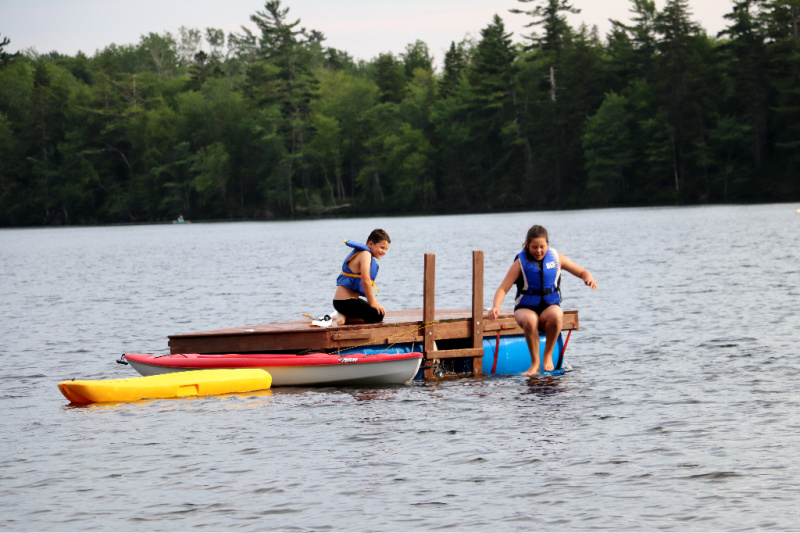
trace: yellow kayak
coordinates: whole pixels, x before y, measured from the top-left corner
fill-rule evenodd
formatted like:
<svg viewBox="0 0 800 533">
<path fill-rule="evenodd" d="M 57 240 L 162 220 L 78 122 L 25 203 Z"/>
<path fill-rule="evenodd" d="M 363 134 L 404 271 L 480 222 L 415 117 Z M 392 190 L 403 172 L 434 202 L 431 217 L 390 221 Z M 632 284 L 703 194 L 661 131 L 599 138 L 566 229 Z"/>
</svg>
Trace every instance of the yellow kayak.
<svg viewBox="0 0 800 533">
<path fill-rule="evenodd" d="M 270 389 L 273 377 L 266 371 L 259 368 L 248 369 L 221 369 L 199 370 L 114 380 L 102 380 L 66 381 L 58 383 L 59 389 L 69 401 L 80 404 L 102 402 L 129 402 L 143 399 L 214 395 Z"/>
</svg>

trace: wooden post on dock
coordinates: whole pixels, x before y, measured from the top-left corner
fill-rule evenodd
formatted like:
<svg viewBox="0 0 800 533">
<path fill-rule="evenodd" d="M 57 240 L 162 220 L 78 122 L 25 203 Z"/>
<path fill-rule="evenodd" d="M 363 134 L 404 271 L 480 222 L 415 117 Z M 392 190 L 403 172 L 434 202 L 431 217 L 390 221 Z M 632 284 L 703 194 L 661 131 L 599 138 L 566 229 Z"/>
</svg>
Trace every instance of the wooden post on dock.
<svg viewBox="0 0 800 533">
<path fill-rule="evenodd" d="M 431 379 L 434 375 L 434 367 L 441 358 L 472 357 L 473 375 L 482 374 L 483 342 L 483 290 L 484 256 L 482 251 L 473 251 L 472 315 L 470 327 L 470 348 L 443 350 L 436 350 L 434 344 L 436 339 L 435 328 L 435 254 L 425 254 L 424 271 L 423 314 L 423 332 L 424 336 L 423 347 L 424 356 L 423 361 L 424 370 L 422 375 L 426 379 Z"/>
<path fill-rule="evenodd" d="M 477 376 L 482 373 L 482 369 L 483 327 L 483 302 L 484 256 L 483 251 L 473 251 L 473 261 L 472 314 L 472 347 L 475 349 L 481 349 L 481 355 L 473 357 L 473 374 Z"/>
<path fill-rule="evenodd" d="M 424 334 L 423 349 L 424 356 L 422 364 L 426 367 L 423 372 L 424 379 L 431 379 L 434 374 L 434 366 L 438 361 L 431 358 L 434 351 L 434 333 L 435 311 L 434 307 L 435 291 L 435 254 L 428 253 L 424 255 L 424 276 L 423 299 L 423 330 Z"/>
</svg>

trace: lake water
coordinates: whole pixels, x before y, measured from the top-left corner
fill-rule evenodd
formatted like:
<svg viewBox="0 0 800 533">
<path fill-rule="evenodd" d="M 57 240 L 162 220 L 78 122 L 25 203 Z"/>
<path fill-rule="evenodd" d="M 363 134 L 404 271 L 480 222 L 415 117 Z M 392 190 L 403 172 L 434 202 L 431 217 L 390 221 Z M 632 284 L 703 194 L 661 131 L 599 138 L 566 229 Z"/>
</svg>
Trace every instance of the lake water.
<svg viewBox="0 0 800 533">
<path fill-rule="evenodd" d="M 800 318 L 800 217 L 794 204 L 311 221 L 0 230 L 0 409 L 0 529 L 6 531 L 332 531 L 711 530 L 800 530 Z M 564 376 L 546 378 L 498 377 L 453 379 L 388 388 L 275 389 L 263 393 L 71 407 L 55 386 L 60 380 L 134 377 L 133 369 L 114 363 L 122 352 L 166 352 L 169 334 L 300 319 L 300 313 L 320 315 L 330 311 L 337 270 L 347 251 L 342 239 L 364 240 L 373 227 L 386 228 L 393 240 L 378 277 L 381 302 L 389 309 L 422 308 L 423 253 L 436 253 L 437 308 L 470 308 L 471 250 L 485 251 L 485 301 L 488 305 L 531 224 L 549 228 L 551 246 L 593 272 L 600 289 L 593 293 L 576 278 L 564 275 L 564 308 L 579 310 L 581 330 L 573 333 L 564 359 L 571 368 Z"/>
</svg>

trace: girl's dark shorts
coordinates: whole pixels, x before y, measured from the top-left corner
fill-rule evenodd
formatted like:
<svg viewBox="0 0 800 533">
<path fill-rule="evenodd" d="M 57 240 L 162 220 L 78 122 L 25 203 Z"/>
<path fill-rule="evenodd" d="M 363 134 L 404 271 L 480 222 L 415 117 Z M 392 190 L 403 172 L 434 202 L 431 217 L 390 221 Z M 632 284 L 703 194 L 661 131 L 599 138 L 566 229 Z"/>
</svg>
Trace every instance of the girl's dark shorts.
<svg viewBox="0 0 800 533">
<path fill-rule="evenodd" d="M 555 305 L 560 307 L 559 304 L 548 304 L 543 302 L 536 306 L 515 306 L 514 311 L 521 308 L 524 309 L 528 309 L 534 311 L 537 315 L 541 315 L 544 310 L 552 305 Z"/>
</svg>

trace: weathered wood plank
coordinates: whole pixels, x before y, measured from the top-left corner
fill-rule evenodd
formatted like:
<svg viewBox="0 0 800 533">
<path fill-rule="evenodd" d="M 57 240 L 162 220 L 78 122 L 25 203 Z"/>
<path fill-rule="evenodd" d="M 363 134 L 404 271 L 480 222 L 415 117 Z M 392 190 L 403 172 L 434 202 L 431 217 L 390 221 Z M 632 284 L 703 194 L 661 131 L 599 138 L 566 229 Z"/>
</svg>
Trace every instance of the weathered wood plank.
<svg viewBox="0 0 800 533">
<path fill-rule="evenodd" d="M 449 349 L 447 350 L 435 350 L 431 352 L 431 356 L 437 359 L 455 358 L 464 357 L 479 358 L 483 359 L 484 352 L 482 347 L 480 348 Z"/>
<path fill-rule="evenodd" d="M 327 328 L 309 327 L 308 320 L 174 335 L 169 336 L 170 353 L 216 353 L 263 352 L 344 349 L 361 345 L 388 344 L 399 342 L 423 342 L 427 331 L 431 344 L 435 341 L 450 339 L 475 339 L 472 324 L 472 313 L 467 310 L 436 310 L 433 322 L 428 328 L 423 328 L 423 310 L 389 312 L 384 322 L 380 324 L 335 326 Z M 496 336 L 499 329 L 501 336 L 522 334 L 522 330 L 516 325 L 511 312 L 503 312 L 497 320 L 491 321 L 482 316 L 481 338 Z M 577 311 L 565 311 L 563 330 L 578 329 L 579 325 Z"/>
<path fill-rule="evenodd" d="M 363 331 L 358 331 L 338 333 L 333 333 L 330 337 L 334 340 L 343 340 L 366 339 L 372 337 L 370 331 L 365 331 L 361 330 Z"/>
<path fill-rule="evenodd" d="M 379 324 L 362 324 L 339 326 L 332 326 L 328 328 L 310 327 L 308 320 L 266 324 L 215 330 L 177 334 L 170 335 L 169 338 L 193 337 L 225 335 L 250 335 L 254 333 L 279 334 L 284 332 L 313 334 L 322 330 L 341 332 L 356 331 L 373 328 L 384 328 L 397 325 L 416 326 L 423 321 L 423 309 L 413 309 L 412 310 L 392 311 L 387 312 L 384 321 Z M 447 310 L 436 309 L 434 317 L 435 322 L 443 322 L 470 319 L 472 315 L 471 311 L 463 309 L 455 310 L 451 309 Z M 499 318 L 493 321 L 487 319 L 483 313 L 484 331 L 490 331 L 498 329 L 496 325 L 500 323 L 515 324 L 512 310 L 501 310 Z M 564 330 L 578 329 L 578 312 L 569 310 L 564 312 Z"/>
</svg>

